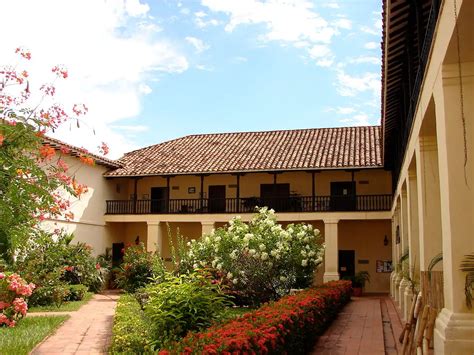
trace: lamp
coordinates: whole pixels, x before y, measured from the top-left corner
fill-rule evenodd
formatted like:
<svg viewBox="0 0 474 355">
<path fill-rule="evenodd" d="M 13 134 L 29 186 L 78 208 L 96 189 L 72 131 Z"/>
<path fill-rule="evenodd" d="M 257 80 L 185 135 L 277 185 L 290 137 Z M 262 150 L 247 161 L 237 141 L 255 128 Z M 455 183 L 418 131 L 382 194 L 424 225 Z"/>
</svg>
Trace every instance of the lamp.
<svg viewBox="0 0 474 355">
<path fill-rule="evenodd" d="M 384 242 L 383 240 L 384 246 L 387 246 L 389 242 L 386 234 L 384 237 Z"/>
</svg>

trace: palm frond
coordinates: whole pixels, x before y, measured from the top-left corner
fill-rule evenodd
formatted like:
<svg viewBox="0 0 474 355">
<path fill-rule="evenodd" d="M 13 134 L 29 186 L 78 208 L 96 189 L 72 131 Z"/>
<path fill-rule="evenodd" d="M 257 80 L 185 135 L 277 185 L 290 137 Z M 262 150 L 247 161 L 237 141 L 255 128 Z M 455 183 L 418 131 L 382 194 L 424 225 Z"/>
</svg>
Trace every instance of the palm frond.
<svg viewBox="0 0 474 355">
<path fill-rule="evenodd" d="M 405 261 L 408 260 L 409 256 L 409 249 L 407 248 L 400 257 L 399 259 L 399 263 L 401 264 Z"/>
<path fill-rule="evenodd" d="M 466 272 L 465 283 L 465 288 L 466 304 L 468 309 L 472 309 L 472 302 L 474 298 L 473 292 L 474 288 L 474 253 L 466 255 L 461 263 L 461 268 L 460 266 L 461 271 Z"/>
<path fill-rule="evenodd" d="M 443 254 L 441 253 L 439 253 L 432 258 L 428 266 L 428 278 L 430 282 L 431 280 L 431 273 L 433 269 L 437 264 L 443 260 Z"/>
</svg>

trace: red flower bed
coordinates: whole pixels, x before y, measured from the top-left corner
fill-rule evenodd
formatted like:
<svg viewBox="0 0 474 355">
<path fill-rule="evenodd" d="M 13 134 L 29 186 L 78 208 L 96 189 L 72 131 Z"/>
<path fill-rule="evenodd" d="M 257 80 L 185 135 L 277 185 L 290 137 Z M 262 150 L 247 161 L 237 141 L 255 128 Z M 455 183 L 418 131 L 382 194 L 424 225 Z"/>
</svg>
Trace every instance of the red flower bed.
<svg viewBox="0 0 474 355">
<path fill-rule="evenodd" d="M 174 354 L 278 354 L 286 353 L 291 354 L 305 353 L 311 349 L 317 336 L 323 331 L 338 312 L 350 299 L 351 287 L 351 281 L 335 281 L 316 288 L 306 290 L 294 295 L 284 297 L 276 302 L 267 304 L 257 310 L 223 324 L 219 324 L 199 333 L 190 333 L 180 341 L 171 345 L 168 350 L 159 351 L 161 355 Z"/>
</svg>

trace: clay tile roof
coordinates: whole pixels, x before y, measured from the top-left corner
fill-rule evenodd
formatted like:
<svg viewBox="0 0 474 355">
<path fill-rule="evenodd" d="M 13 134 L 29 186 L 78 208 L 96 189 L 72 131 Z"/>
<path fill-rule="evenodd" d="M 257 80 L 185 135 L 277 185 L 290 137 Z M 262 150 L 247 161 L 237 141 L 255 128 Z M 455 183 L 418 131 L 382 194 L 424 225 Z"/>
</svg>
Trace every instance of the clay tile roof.
<svg viewBox="0 0 474 355">
<path fill-rule="evenodd" d="M 61 150 L 61 147 L 67 147 L 70 151 L 69 155 L 79 157 L 77 156 L 86 155 L 94 159 L 95 163 L 106 167 L 115 169 L 123 166 L 121 162 L 112 160 L 98 155 L 87 152 L 85 155 L 85 150 L 69 144 L 57 139 L 43 135 L 42 142 L 43 145 L 48 145 L 57 150 Z"/>
<path fill-rule="evenodd" d="M 126 153 L 120 160 L 124 167 L 109 171 L 105 175 L 110 177 L 133 176 L 218 173 L 262 171 L 308 170 L 344 168 L 375 168 L 383 166 L 381 151 L 380 126 L 330 128 L 231 133 L 191 135 Z"/>
</svg>

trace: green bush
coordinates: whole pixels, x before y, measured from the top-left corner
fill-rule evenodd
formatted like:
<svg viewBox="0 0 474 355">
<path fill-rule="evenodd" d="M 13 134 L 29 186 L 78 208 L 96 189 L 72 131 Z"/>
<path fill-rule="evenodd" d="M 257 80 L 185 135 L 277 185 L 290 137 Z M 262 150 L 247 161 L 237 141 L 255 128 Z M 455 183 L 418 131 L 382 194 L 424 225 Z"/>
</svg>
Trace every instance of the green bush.
<svg viewBox="0 0 474 355">
<path fill-rule="evenodd" d="M 188 252 L 180 256 L 179 270 L 185 270 L 190 271 L 204 268 L 213 270 L 214 276 L 226 284 L 236 299 L 236 303 L 258 305 L 271 300 L 276 300 L 288 293 L 293 288 L 305 288 L 311 285 L 316 268 L 322 261 L 324 250 L 319 231 L 310 225 L 302 224 L 290 224 L 285 228 L 276 223 L 276 218 L 273 210 L 262 207 L 249 223 L 245 223 L 238 217 L 231 220 L 228 227 L 220 228 L 210 234 L 199 241 L 190 241 Z"/>
<path fill-rule="evenodd" d="M 160 257 L 156 254 L 147 252 L 143 243 L 127 247 L 124 252 L 123 262 L 120 267 L 120 271 L 116 274 L 116 281 L 119 287 L 127 291 L 132 293 L 153 281 L 158 281 L 164 277 L 165 272 L 165 268 Z"/>
<path fill-rule="evenodd" d="M 80 285 L 69 285 L 69 293 L 67 297 L 66 296 L 65 301 L 79 301 L 83 300 L 88 290 L 87 286 L 79 284 Z"/>
<path fill-rule="evenodd" d="M 96 292 L 101 288 L 102 282 L 101 276 L 99 271 L 96 267 L 96 263 L 91 253 L 92 248 L 84 243 L 72 244 L 73 235 L 61 235 L 56 238 L 47 233 L 41 233 L 37 236 L 29 240 L 18 252 L 17 260 L 14 266 L 15 271 L 17 272 L 29 282 L 33 282 L 37 287 L 31 298 L 31 304 L 36 305 L 59 304 L 54 300 L 64 287 L 68 289 L 68 285 L 83 285 L 92 291 Z"/>
<path fill-rule="evenodd" d="M 194 331 L 202 329 L 209 326 L 213 321 L 219 319 L 224 309 L 231 304 L 226 296 L 222 294 L 218 286 L 214 284 L 205 276 L 195 274 L 193 275 L 183 275 L 179 277 L 168 275 L 163 282 L 156 284 L 149 284 L 144 291 L 149 296 L 144 306 L 145 316 L 149 319 L 152 342 L 155 348 L 160 347 L 170 341 L 176 340 L 184 336 L 190 331 Z"/>
<path fill-rule="evenodd" d="M 131 354 L 136 353 L 151 353 L 149 344 L 148 343 L 150 339 L 149 326 L 145 320 L 143 312 L 139 304 L 133 295 L 129 294 L 123 294 L 120 298 L 117 304 L 114 320 L 112 344 L 111 343 L 110 353 L 127 353 Z"/>
</svg>

